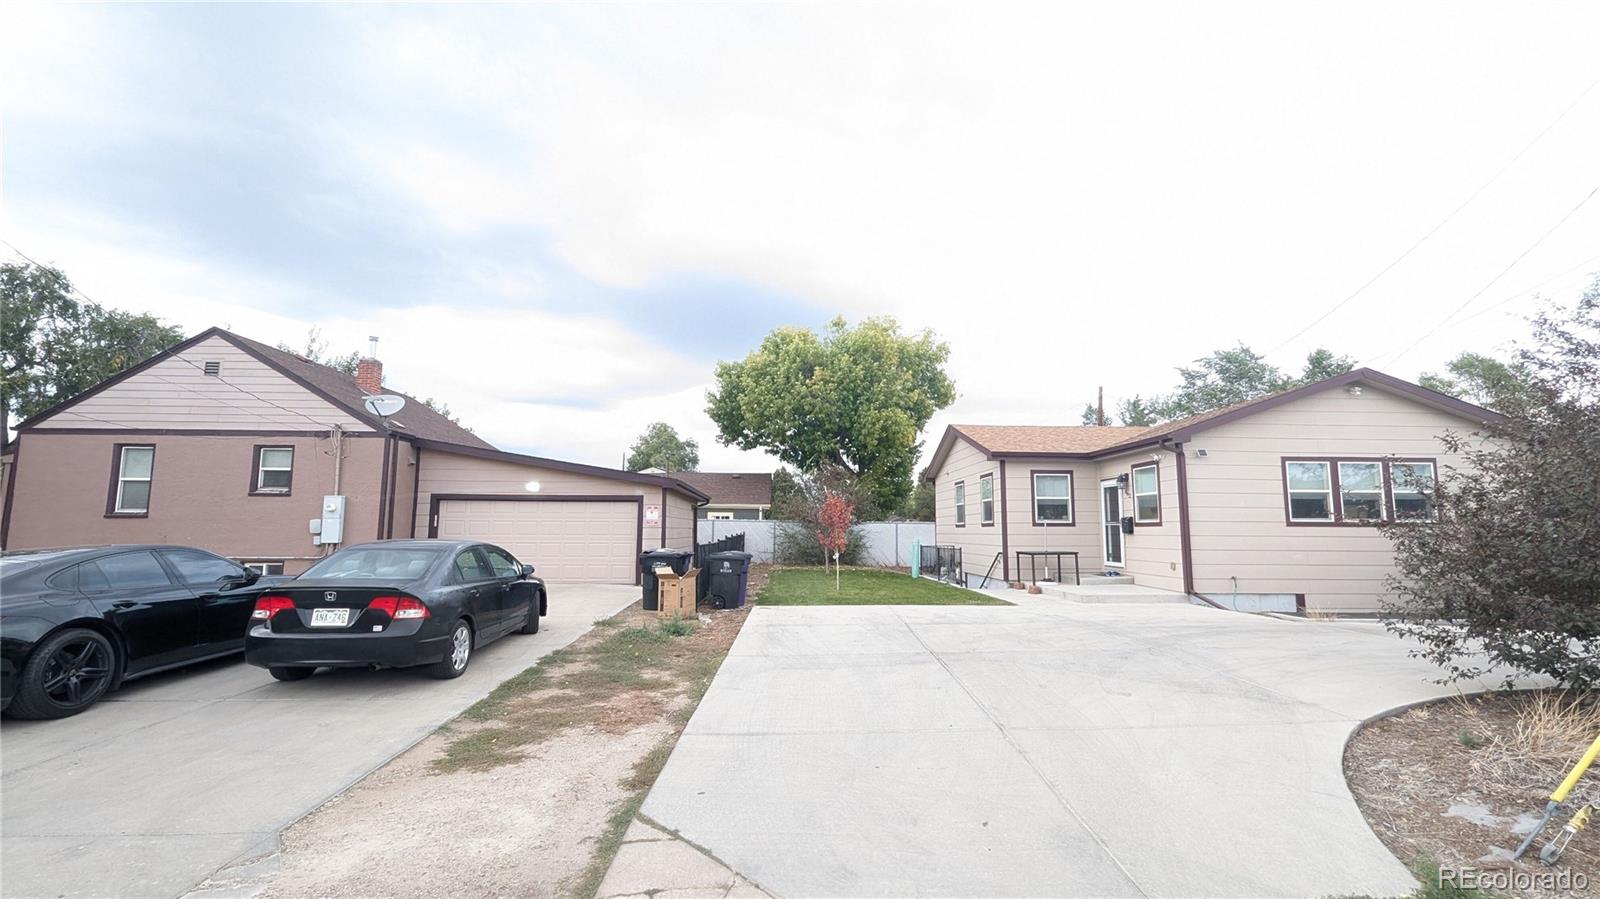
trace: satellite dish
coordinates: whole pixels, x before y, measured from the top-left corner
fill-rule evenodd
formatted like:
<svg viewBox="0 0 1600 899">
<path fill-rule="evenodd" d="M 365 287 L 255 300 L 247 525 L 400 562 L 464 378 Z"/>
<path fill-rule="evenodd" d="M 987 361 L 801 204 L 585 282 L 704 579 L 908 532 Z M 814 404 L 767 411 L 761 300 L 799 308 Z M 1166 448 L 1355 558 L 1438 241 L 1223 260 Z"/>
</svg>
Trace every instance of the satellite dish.
<svg viewBox="0 0 1600 899">
<path fill-rule="evenodd" d="M 399 412 L 406 404 L 405 398 L 395 395 L 373 395 L 365 398 L 363 402 L 367 411 L 381 418 L 387 418 Z"/>
</svg>

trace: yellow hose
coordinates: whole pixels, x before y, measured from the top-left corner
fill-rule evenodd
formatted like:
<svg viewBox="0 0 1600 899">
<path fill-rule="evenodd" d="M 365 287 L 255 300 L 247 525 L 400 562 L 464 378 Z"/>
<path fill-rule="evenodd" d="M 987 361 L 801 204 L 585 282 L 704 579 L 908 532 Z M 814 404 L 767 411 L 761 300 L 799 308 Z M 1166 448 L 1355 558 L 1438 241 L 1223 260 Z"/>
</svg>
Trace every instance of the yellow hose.
<svg viewBox="0 0 1600 899">
<path fill-rule="evenodd" d="M 1597 736 L 1584 755 L 1574 767 L 1563 782 L 1550 796 L 1551 801 L 1560 803 L 1564 801 L 1586 771 L 1600 754 L 1600 736 Z"/>
</svg>

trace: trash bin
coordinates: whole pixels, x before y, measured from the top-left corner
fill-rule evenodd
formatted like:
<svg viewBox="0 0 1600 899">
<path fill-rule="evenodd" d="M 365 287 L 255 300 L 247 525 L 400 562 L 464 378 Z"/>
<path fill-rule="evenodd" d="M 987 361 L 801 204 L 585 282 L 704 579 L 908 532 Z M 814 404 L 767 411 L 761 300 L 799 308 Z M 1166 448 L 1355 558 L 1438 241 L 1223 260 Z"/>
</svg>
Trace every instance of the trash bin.
<svg viewBox="0 0 1600 899">
<path fill-rule="evenodd" d="M 643 609 L 649 611 L 658 610 L 659 592 L 659 584 L 654 569 L 659 565 L 670 567 L 677 575 L 683 575 L 692 567 L 694 555 L 693 551 L 684 551 L 669 549 L 654 549 L 643 552 L 640 557 Z"/>
<path fill-rule="evenodd" d="M 743 607 L 746 601 L 748 575 L 752 554 L 739 551 L 725 551 L 707 554 L 701 577 L 708 581 L 706 597 L 714 608 L 726 609 Z"/>
</svg>

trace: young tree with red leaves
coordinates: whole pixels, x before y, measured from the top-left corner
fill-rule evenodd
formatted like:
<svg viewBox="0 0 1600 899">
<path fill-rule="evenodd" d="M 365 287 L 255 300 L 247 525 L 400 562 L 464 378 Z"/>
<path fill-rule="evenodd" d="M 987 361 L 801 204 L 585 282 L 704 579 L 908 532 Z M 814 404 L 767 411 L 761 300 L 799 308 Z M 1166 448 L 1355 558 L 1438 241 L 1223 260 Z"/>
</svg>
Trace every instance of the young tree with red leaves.
<svg viewBox="0 0 1600 899">
<path fill-rule="evenodd" d="M 850 500 L 841 494 L 829 491 L 826 495 L 819 512 L 819 527 L 817 535 L 820 544 L 833 557 L 836 576 L 836 592 L 841 589 L 841 579 L 839 563 L 839 555 L 846 547 L 849 532 L 853 519 L 854 508 Z"/>
</svg>

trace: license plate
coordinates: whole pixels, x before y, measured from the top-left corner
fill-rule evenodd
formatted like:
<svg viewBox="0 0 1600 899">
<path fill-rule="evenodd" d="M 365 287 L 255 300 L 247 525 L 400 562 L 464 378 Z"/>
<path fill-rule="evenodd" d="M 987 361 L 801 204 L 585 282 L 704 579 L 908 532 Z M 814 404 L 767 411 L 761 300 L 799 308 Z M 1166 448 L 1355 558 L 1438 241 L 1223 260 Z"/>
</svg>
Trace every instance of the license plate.
<svg viewBox="0 0 1600 899">
<path fill-rule="evenodd" d="M 315 627 L 343 627 L 348 625 L 350 609 L 346 608 L 320 608 L 312 610 L 310 626 Z"/>
</svg>

